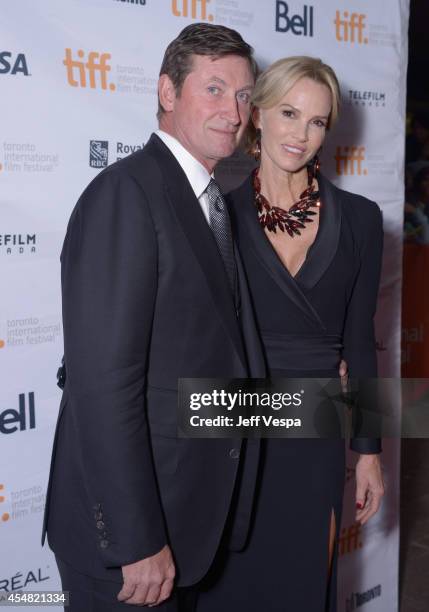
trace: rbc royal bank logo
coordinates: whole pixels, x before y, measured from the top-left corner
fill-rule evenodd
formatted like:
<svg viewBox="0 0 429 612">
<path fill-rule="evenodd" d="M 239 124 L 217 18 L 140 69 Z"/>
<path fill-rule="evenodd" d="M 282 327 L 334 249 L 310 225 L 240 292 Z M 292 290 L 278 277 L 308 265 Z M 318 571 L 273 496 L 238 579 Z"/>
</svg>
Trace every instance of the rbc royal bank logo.
<svg viewBox="0 0 429 612">
<path fill-rule="evenodd" d="M 25 54 L 20 53 L 15 56 L 9 51 L 2 51 L 0 54 L 0 74 L 18 75 L 19 74 L 26 76 L 30 76 L 30 75 Z"/>
<path fill-rule="evenodd" d="M 284 33 L 291 32 L 295 35 L 312 37 L 314 32 L 314 7 L 312 6 L 304 5 L 302 15 L 298 14 L 291 15 L 289 9 L 288 3 L 282 0 L 276 0 L 276 31 Z"/>
<path fill-rule="evenodd" d="M 94 140 L 90 140 L 90 152 L 89 165 L 94 168 L 103 168 L 107 167 L 108 163 L 108 157 L 109 145 L 108 141 Z"/>
<path fill-rule="evenodd" d="M 211 0 L 172 0 L 171 7 L 172 14 L 177 17 L 190 17 L 202 21 L 208 21 L 212 22 L 214 20 L 214 16 L 210 13 L 208 13 L 208 5 Z"/>
<path fill-rule="evenodd" d="M 363 166 L 365 159 L 365 146 L 337 146 L 336 149 L 335 159 L 336 163 L 336 171 L 337 175 L 367 175 L 368 173 L 367 169 Z"/>
<path fill-rule="evenodd" d="M 77 58 L 73 57 L 73 52 L 70 48 L 66 48 L 63 63 L 65 65 L 67 73 L 67 80 L 70 86 L 77 87 L 115 91 L 117 86 L 113 83 L 108 83 L 108 74 L 111 69 L 109 62 L 111 55 L 110 53 L 99 53 L 94 51 L 90 51 L 85 58 L 85 52 L 81 49 L 76 52 Z"/>
<path fill-rule="evenodd" d="M 365 22 L 366 18 L 365 14 L 352 12 L 351 15 L 348 11 L 344 11 L 341 16 L 341 11 L 337 10 L 334 22 L 335 25 L 336 39 L 340 42 L 363 44 L 368 44 L 368 39 L 365 35 L 366 26 Z"/>
</svg>

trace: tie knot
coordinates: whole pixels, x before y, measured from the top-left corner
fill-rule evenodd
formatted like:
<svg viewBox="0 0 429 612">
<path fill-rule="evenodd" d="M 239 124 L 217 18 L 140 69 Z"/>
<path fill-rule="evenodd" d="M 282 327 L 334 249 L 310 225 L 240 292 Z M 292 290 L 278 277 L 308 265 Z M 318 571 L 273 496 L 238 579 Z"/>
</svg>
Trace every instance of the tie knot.
<svg viewBox="0 0 429 612">
<path fill-rule="evenodd" d="M 218 198 L 222 198 L 222 194 L 218 184 L 217 183 L 213 178 L 211 178 L 206 190 L 209 197 L 210 198 L 216 199 Z"/>
</svg>

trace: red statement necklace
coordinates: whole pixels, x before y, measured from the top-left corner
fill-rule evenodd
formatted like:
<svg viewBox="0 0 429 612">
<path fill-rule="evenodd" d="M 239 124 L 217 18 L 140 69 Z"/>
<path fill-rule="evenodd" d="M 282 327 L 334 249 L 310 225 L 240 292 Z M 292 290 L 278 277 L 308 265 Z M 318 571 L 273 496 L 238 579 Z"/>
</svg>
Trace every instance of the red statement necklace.
<svg viewBox="0 0 429 612">
<path fill-rule="evenodd" d="M 314 177 L 317 169 L 316 164 L 308 166 L 308 187 L 300 194 L 300 199 L 287 210 L 277 206 L 272 206 L 266 198 L 261 193 L 261 185 L 258 173 L 258 167 L 253 172 L 253 185 L 255 193 L 255 203 L 257 208 L 259 221 L 262 227 L 268 229 L 268 231 L 276 233 L 277 226 L 282 232 L 286 231 L 291 237 L 301 234 L 300 229 L 305 228 L 306 224 L 314 220 L 310 218 L 318 213 L 309 209 L 321 207 L 319 190 L 315 189 Z"/>
</svg>

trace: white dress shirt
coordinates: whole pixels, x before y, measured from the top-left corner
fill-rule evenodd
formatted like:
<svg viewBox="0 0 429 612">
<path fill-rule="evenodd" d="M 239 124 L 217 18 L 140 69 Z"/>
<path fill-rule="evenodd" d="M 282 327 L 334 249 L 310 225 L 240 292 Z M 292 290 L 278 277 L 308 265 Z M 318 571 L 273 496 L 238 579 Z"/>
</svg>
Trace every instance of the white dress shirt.
<svg viewBox="0 0 429 612">
<path fill-rule="evenodd" d="M 159 129 L 155 133 L 164 143 L 169 149 L 176 159 L 185 173 L 198 200 L 204 215 L 209 224 L 209 203 L 206 189 L 212 177 L 200 162 L 195 159 L 183 146 L 176 138 Z"/>
</svg>

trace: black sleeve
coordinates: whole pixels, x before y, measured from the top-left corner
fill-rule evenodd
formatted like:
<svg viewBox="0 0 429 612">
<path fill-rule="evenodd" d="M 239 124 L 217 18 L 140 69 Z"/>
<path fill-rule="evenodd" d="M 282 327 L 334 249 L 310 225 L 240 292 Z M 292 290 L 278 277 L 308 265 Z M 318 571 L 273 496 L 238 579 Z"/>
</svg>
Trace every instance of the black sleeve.
<svg viewBox="0 0 429 612">
<path fill-rule="evenodd" d="M 149 439 L 144 396 L 145 379 L 157 283 L 157 241 L 149 209 L 143 190 L 132 177 L 118 171 L 107 171 L 98 176 L 82 195 L 71 217 L 62 254 L 62 277 L 65 360 L 67 374 L 66 389 L 79 446 L 76 450 L 82 463 L 91 519 L 97 509 L 101 511 L 109 545 L 99 550 L 105 566 L 122 566 L 154 554 L 164 546 L 167 540 L 157 487 Z M 94 535 L 98 535 L 94 520 Z"/>
<path fill-rule="evenodd" d="M 348 306 L 343 337 L 344 350 L 343 357 L 347 363 L 350 378 L 375 378 L 377 374 L 377 362 L 374 323 L 381 269 L 383 245 L 383 227 L 381 210 L 374 202 L 363 201 L 352 205 L 356 206 L 356 214 L 360 216 L 360 265 Z M 379 438 L 352 438 L 350 445 L 351 449 L 359 453 L 368 454 L 381 452 L 381 442 Z"/>
</svg>

